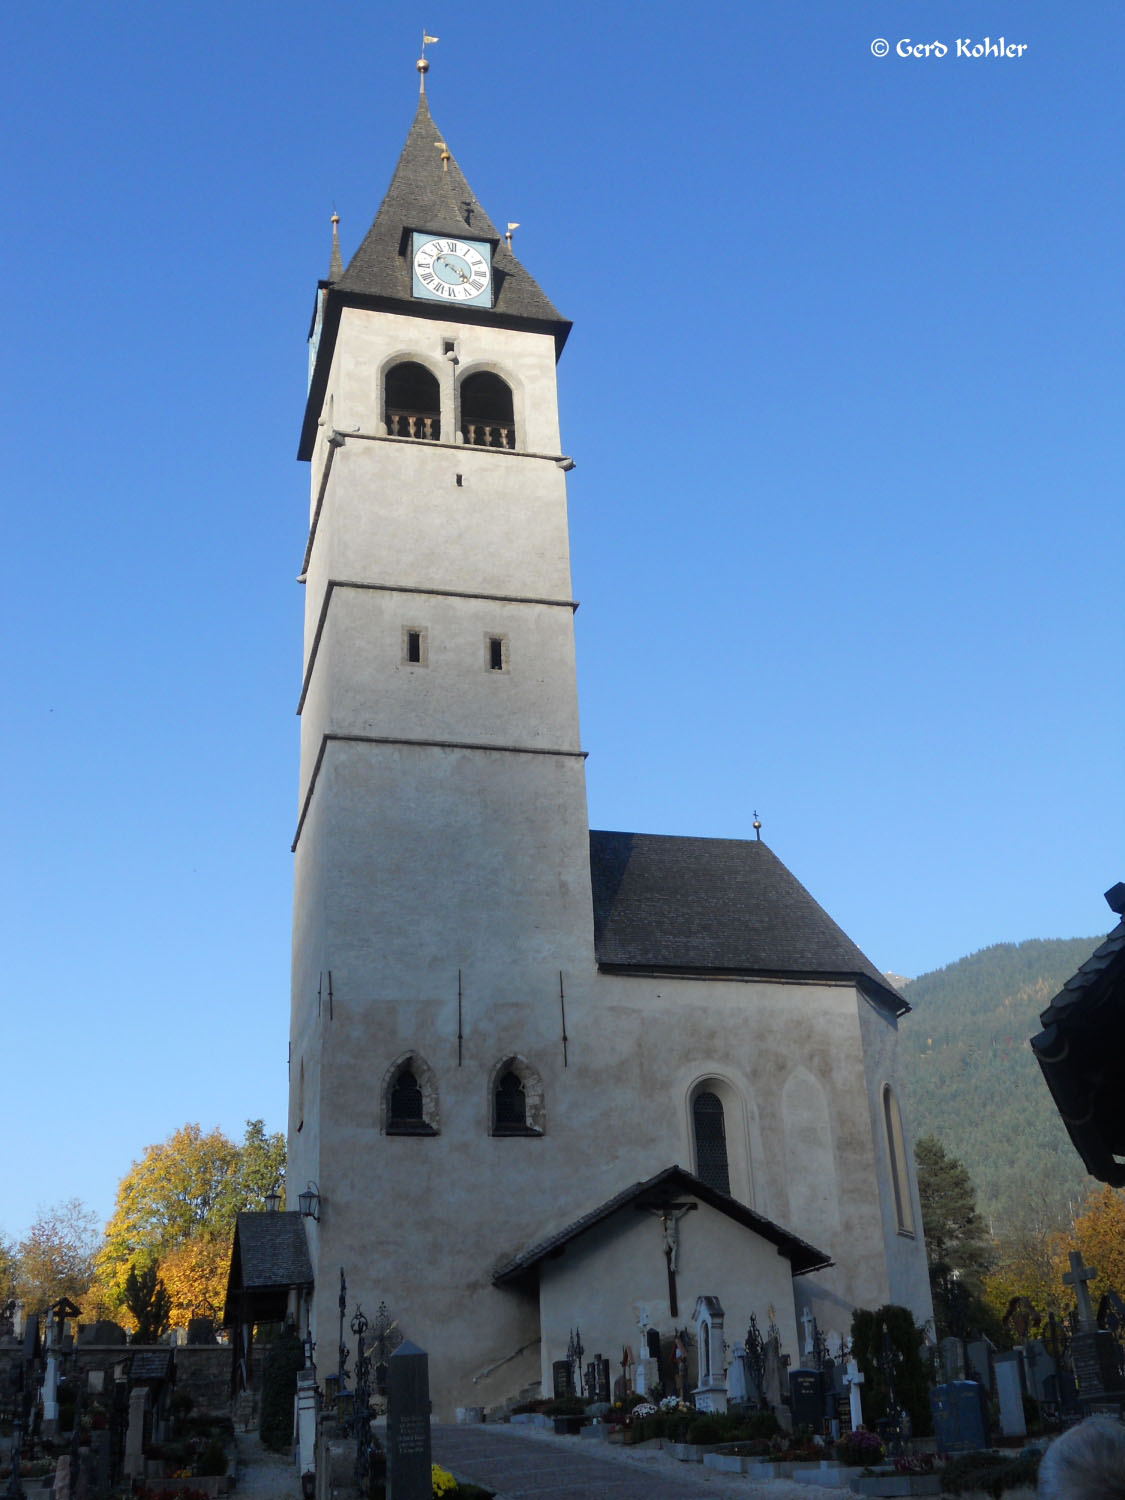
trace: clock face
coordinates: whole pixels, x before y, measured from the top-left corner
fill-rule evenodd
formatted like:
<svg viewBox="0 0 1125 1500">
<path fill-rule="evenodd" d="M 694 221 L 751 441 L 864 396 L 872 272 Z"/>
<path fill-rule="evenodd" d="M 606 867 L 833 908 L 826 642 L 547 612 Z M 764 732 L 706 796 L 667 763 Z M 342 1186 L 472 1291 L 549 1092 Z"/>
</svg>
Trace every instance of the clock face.
<svg viewBox="0 0 1125 1500">
<path fill-rule="evenodd" d="M 491 287 L 490 246 L 485 242 L 473 242 L 415 231 L 413 241 L 413 293 L 415 297 L 444 302 L 473 305 L 491 306 Z"/>
</svg>

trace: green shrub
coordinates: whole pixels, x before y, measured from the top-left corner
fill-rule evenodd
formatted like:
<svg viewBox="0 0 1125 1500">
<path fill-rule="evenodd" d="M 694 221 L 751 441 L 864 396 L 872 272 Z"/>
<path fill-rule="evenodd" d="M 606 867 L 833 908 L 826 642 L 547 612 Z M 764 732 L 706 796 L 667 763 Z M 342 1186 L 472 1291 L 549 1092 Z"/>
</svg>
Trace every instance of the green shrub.
<svg viewBox="0 0 1125 1500">
<path fill-rule="evenodd" d="M 717 1415 L 708 1414 L 697 1418 L 688 1426 L 686 1440 L 689 1444 L 700 1445 L 718 1444 L 727 1440 L 727 1431 Z"/>
<path fill-rule="evenodd" d="M 548 1401 L 541 1409 L 544 1415 L 551 1417 L 562 1416 L 584 1416 L 587 1404 L 586 1398 L 581 1396 L 569 1396 Z"/>
<path fill-rule="evenodd" d="M 198 1462 L 198 1473 L 202 1476 L 221 1476 L 227 1472 L 227 1458 L 225 1450 L 221 1442 L 213 1438 L 202 1449 Z"/>
</svg>

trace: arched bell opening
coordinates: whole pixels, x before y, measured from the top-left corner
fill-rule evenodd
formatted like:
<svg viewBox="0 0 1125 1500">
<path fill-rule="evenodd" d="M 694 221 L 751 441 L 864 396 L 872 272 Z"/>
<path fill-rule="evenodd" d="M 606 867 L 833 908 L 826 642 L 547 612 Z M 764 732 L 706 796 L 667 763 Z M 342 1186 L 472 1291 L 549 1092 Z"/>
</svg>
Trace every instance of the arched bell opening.
<svg viewBox="0 0 1125 1500">
<path fill-rule="evenodd" d="M 440 440 L 440 389 L 437 377 L 421 364 L 413 361 L 404 361 L 392 366 L 386 373 L 384 396 L 384 415 L 387 434 L 393 437 Z"/>
<path fill-rule="evenodd" d="M 462 438 L 466 445 L 496 448 L 514 449 L 516 445 L 513 394 L 511 388 L 503 378 L 490 371 L 478 371 L 465 377 L 460 386 L 460 413 Z"/>
</svg>

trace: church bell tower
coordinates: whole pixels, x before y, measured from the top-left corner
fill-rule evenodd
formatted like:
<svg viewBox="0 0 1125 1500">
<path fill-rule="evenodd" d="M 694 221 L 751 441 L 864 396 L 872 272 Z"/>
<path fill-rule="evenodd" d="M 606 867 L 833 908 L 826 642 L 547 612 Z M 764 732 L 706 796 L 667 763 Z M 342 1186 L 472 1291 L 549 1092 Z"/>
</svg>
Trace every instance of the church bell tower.
<svg viewBox="0 0 1125 1500">
<path fill-rule="evenodd" d="M 291 1029 L 290 1198 L 316 1183 L 320 1220 L 307 1220 L 316 1283 L 310 1328 L 332 1368 L 340 1268 L 369 1315 L 384 1300 L 408 1337 L 429 1350 L 436 1408 L 460 1395 L 443 1385 L 443 1349 L 472 1347 L 481 1369 L 510 1360 L 535 1334 L 534 1310 L 493 1290 L 487 1275 L 498 1245 L 521 1242 L 528 1211 L 548 1213 L 552 1172 L 566 1156 L 566 976 L 594 971 L 584 760 L 578 730 L 564 456 L 559 434 L 554 366 L 570 329 L 477 201 L 427 108 L 424 71 L 417 111 L 380 210 L 345 269 L 334 240 L 330 276 L 319 284 L 310 342 L 309 392 L 299 452 L 311 469 L 300 717 L 300 777 L 296 827 Z M 513 1366 L 481 1377 L 477 1400 L 513 1384 Z M 550 1132 L 541 1117 L 545 1094 L 560 1111 Z"/>
</svg>

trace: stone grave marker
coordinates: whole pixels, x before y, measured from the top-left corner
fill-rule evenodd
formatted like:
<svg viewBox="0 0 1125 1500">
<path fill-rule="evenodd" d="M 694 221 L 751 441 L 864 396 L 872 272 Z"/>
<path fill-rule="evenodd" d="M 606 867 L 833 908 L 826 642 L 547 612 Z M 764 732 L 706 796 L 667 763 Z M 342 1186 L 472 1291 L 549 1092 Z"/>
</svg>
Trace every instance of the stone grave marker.
<svg viewBox="0 0 1125 1500">
<path fill-rule="evenodd" d="M 595 1356 L 596 1381 L 595 1386 L 597 1402 L 608 1403 L 611 1398 L 611 1375 L 609 1361 L 599 1354 Z"/>
<path fill-rule="evenodd" d="M 569 1360 L 555 1360 L 552 1365 L 553 1395 L 555 1399 L 564 1399 L 574 1395 L 573 1368 Z"/>
<path fill-rule="evenodd" d="M 1079 1328 L 1072 1338 L 1069 1352 L 1078 1388 L 1078 1398 L 1083 1408 L 1089 1410 L 1093 1402 L 1101 1410 L 1114 1405 L 1106 1399 L 1122 1391 L 1118 1347 L 1111 1333 L 1099 1327 L 1087 1284 L 1097 1273 L 1095 1268 L 1084 1265 L 1080 1252 L 1071 1251 L 1069 1257 L 1071 1270 L 1062 1277 L 1063 1282 L 1073 1287 L 1077 1301 Z"/>
<path fill-rule="evenodd" d="M 942 1339 L 939 1344 L 940 1360 L 944 1383 L 963 1382 L 967 1377 L 967 1367 L 965 1343 L 960 1337 L 949 1336 Z"/>
<path fill-rule="evenodd" d="M 1014 1350 L 997 1355 L 994 1362 L 997 1398 L 1000 1410 L 1000 1426 L 1004 1437 L 1026 1437 L 1026 1425 L 1023 1408 L 1023 1380 L 1021 1367 L 1022 1359 L 1019 1351 Z"/>
<path fill-rule="evenodd" d="M 186 1343 L 190 1346 L 209 1345 L 215 1345 L 217 1341 L 213 1319 L 209 1317 L 192 1317 L 188 1322 L 186 1336 Z"/>
<path fill-rule="evenodd" d="M 144 1451 L 148 1435 L 146 1430 L 149 1416 L 149 1392 L 146 1386 L 138 1386 L 131 1391 L 129 1397 L 128 1420 L 125 1442 L 124 1473 L 127 1479 L 144 1478 Z"/>
<path fill-rule="evenodd" d="M 388 1460 L 388 1500 L 432 1500 L 430 1416 L 430 1403 L 428 1379 L 428 1355 L 410 1341 L 403 1341 L 388 1360 L 387 1456 Z"/>
<path fill-rule="evenodd" d="M 939 1452 L 955 1453 L 983 1449 L 989 1446 L 986 1394 L 979 1383 L 972 1381 L 945 1382 L 930 1391 L 930 1404 Z"/>
<path fill-rule="evenodd" d="M 848 1389 L 850 1430 L 855 1430 L 863 1426 L 863 1417 L 860 1390 L 865 1378 L 859 1370 L 857 1362 L 854 1357 L 850 1357 L 845 1368 L 844 1381 Z"/>
<path fill-rule="evenodd" d="M 728 1407 L 745 1407 L 749 1400 L 749 1385 L 745 1345 L 735 1345 L 727 1371 L 727 1385 Z"/>
<path fill-rule="evenodd" d="M 809 1427 L 818 1435 L 822 1430 L 825 1412 L 824 1387 L 821 1372 L 814 1369 L 807 1368 L 789 1371 L 790 1402 L 794 1427 Z"/>
<path fill-rule="evenodd" d="M 982 1386 L 986 1393 L 991 1392 L 993 1385 L 993 1363 L 994 1347 L 989 1339 L 985 1337 L 967 1344 L 966 1359 L 969 1380 L 974 1380 Z"/>
</svg>

